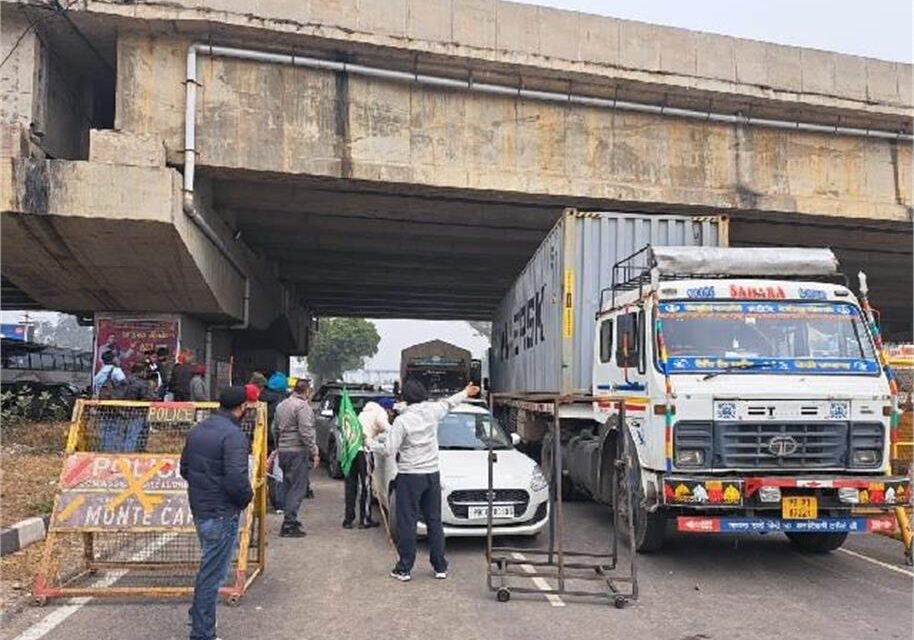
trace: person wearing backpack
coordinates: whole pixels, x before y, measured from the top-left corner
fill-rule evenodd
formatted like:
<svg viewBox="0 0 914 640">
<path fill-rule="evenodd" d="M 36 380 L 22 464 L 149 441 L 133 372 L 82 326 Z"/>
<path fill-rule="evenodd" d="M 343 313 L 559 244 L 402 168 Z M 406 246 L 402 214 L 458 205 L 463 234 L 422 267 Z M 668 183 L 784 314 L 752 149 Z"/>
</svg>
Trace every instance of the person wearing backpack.
<svg viewBox="0 0 914 640">
<path fill-rule="evenodd" d="M 126 386 L 127 378 L 124 372 L 119 366 L 114 363 L 114 354 L 110 351 L 102 353 L 102 360 L 103 366 L 95 376 L 93 380 L 93 394 L 97 399 L 104 400 L 122 400 L 126 393 Z"/>
<path fill-rule="evenodd" d="M 101 354 L 103 365 L 93 379 L 93 396 L 99 400 L 123 400 L 127 392 L 127 378 L 122 369 L 114 363 L 115 358 L 111 350 Z M 111 407 L 96 407 L 99 414 L 99 426 L 100 450 L 104 452 L 118 451 L 123 448 L 122 423 L 120 412 Z"/>
</svg>

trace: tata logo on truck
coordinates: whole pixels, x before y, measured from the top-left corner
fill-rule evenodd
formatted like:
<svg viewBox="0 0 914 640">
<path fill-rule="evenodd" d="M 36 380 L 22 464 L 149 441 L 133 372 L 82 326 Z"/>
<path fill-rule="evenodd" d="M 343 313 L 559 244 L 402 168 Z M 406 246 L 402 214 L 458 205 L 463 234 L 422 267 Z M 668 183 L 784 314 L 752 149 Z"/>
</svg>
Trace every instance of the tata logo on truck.
<svg viewBox="0 0 914 640">
<path fill-rule="evenodd" d="M 498 336 L 499 352 L 501 359 L 506 360 L 536 346 L 546 340 L 543 313 L 543 305 L 545 297 L 545 285 L 538 292 L 515 310 L 512 323 L 505 322 L 498 330 Z"/>
<path fill-rule="evenodd" d="M 741 299 L 786 299 L 786 295 L 784 289 L 780 286 L 752 286 L 730 285 L 730 297 Z"/>
</svg>

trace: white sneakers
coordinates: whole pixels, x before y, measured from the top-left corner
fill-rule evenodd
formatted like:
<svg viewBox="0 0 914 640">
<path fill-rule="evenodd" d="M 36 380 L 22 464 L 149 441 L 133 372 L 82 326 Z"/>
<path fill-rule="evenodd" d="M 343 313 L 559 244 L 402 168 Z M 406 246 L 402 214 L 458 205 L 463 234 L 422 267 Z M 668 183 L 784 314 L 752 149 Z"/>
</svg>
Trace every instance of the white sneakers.
<svg viewBox="0 0 914 640">
<path fill-rule="evenodd" d="M 447 574 L 446 570 L 441 572 L 435 572 L 434 577 L 439 580 L 443 580 L 447 578 Z"/>
</svg>

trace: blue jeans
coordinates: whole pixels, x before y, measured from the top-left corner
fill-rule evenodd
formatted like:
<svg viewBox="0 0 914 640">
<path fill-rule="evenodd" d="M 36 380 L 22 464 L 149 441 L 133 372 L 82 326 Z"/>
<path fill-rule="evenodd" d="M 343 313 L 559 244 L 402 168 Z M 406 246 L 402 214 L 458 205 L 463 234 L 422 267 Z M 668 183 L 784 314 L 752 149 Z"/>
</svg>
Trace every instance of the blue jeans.
<svg viewBox="0 0 914 640">
<path fill-rule="evenodd" d="M 225 580 L 232 560 L 239 523 L 239 515 L 211 518 L 194 521 L 202 552 L 200 566 L 196 577 L 193 601 L 190 611 L 191 625 L 190 640 L 215 640 L 216 608 L 219 588 Z"/>
<path fill-rule="evenodd" d="M 145 447 L 145 438 L 148 428 L 146 416 L 119 417 L 109 416 L 102 419 L 101 423 L 100 446 L 100 451 L 107 452 L 135 452 Z"/>
</svg>

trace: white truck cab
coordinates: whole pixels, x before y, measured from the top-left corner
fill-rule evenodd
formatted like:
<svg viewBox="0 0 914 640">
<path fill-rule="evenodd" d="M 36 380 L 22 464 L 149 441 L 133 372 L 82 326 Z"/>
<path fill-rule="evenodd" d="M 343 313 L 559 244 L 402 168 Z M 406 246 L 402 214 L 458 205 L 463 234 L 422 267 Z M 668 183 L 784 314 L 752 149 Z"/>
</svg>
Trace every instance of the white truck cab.
<svg viewBox="0 0 914 640">
<path fill-rule="evenodd" d="M 607 397 L 625 395 L 626 432 L 637 455 L 632 476 L 641 489 L 635 511 L 637 546 L 646 551 L 662 546 L 668 520 L 674 518 L 680 531 L 737 533 L 782 531 L 800 547 L 817 551 L 835 550 L 851 532 L 895 529 L 891 509 L 910 500 L 909 480 L 887 475 L 893 398 L 888 379 L 859 301 L 842 280 L 834 254 L 828 249 L 648 247 L 614 266 L 613 287 L 603 296 L 596 322 L 593 372 L 594 418 L 605 425 L 618 418 L 618 406 Z M 855 513 L 863 505 L 868 515 Z"/>
</svg>

